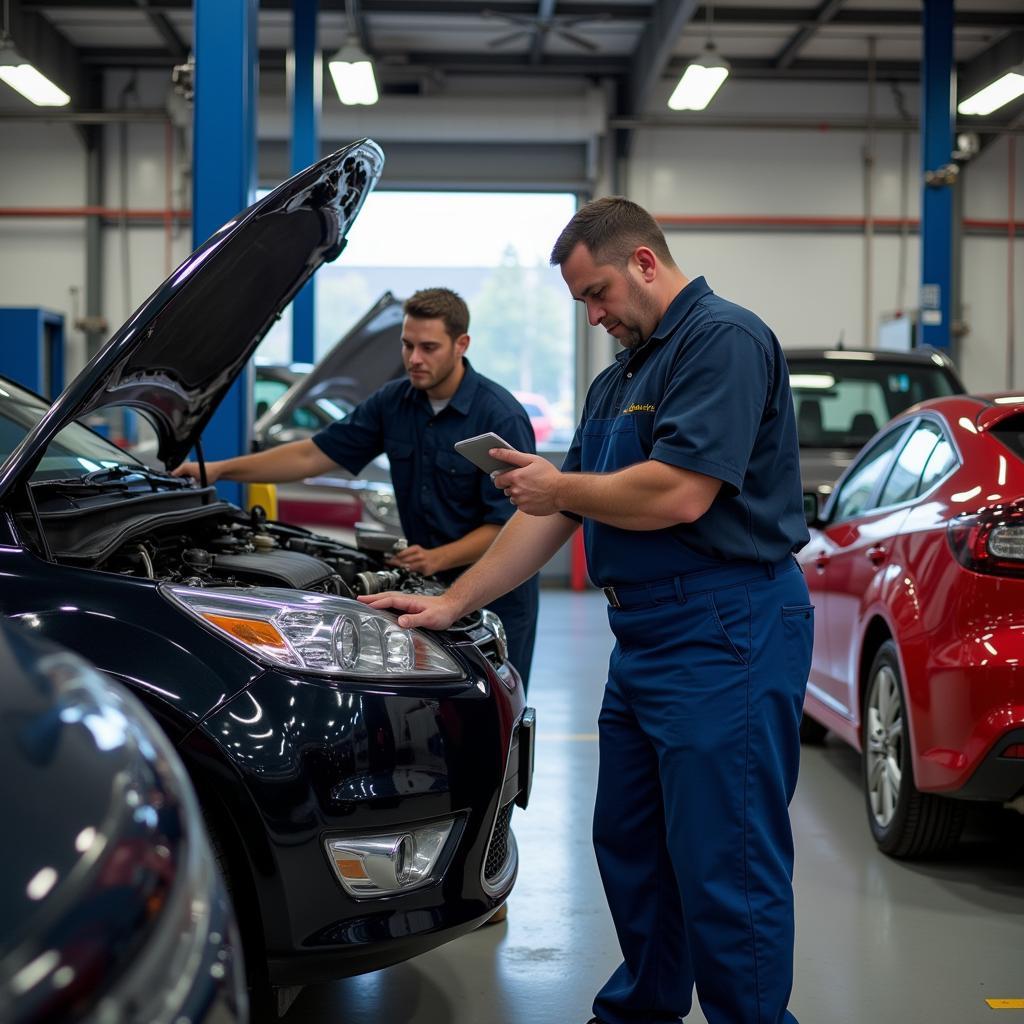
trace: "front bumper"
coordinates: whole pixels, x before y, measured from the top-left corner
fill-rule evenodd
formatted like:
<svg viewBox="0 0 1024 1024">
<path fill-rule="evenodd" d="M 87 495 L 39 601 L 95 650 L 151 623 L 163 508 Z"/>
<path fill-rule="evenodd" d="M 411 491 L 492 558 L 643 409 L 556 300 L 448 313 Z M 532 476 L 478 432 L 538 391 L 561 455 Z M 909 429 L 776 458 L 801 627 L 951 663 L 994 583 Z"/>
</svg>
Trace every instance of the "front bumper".
<svg viewBox="0 0 1024 1024">
<path fill-rule="evenodd" d="M 269 672 L 203 727 L 203 736 L 230 757 L 242 785 L 218 788 L 238 854 L 246 859 L 260 913 L 270 982 L 277 985 L 301 985 L 362 973 L 405 960 L 476 928 L 506 899 L 514 884 L 519 855 L 507 826 L 512 804 L 526 805 L 532 776 L 533 713 L 524 707 L 521 686 L 502 681 L 474 648 L 471 674 L 466 682 L 370 689 L 366 684 L 326 684 Z M 368 899 L 349 896 L 338 879 L 325 849 L 326 840 L 403 830 L 448 817 L 456 820 L 435 882 L 408 892 Z"/>
</svg>

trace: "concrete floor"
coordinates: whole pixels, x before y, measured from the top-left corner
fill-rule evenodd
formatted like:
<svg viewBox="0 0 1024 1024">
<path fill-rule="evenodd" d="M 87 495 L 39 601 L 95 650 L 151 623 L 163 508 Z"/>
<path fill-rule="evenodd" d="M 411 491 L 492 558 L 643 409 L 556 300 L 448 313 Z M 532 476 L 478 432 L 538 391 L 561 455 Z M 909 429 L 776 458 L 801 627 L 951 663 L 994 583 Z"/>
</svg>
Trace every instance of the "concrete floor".
<svg viewBox="0 0 1024 1024">
<path fill-rule="evenodd" d="M 1024 1020 L 1024 1009 L 993 1010 L 985 999 L 1024 999 L 1024 819 L 1005 813 L 975 815 L 965 842 L 952 858 L 925 864 L 898 863 L 879 854 L 869 836 L 860 788 L 859 756 L 831 738 L 824 748 L 805 750 L 800 782 L 792 810 L 797 846 L 796 884 L 797 916 L 796 979 L 791 1009 L 803 1024 L 964 1024 Z M 490 926 L 412 961 L 369 975 L 303 991 L 285 1024 L 582 1024 L 589 1018 L 592 998 L 620 958 L 592 855 L 590 829 L 597 765 L 596 720 L 611 642 L 601 595 L 544 591 L 530 700 L 538 711 L 539 741 L 531 807 L 514 818 L 522 865 L 506 923 Z M 696 1008 L 687 1024 L 707 1022 Z"/>
</svg>

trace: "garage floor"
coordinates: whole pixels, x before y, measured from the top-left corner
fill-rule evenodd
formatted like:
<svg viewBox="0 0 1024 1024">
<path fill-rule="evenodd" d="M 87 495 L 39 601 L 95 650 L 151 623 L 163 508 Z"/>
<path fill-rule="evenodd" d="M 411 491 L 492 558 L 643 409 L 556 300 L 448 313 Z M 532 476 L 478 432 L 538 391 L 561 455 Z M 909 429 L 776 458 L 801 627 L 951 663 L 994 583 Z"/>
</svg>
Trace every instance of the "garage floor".
<svg viewBox="0 0 1024 1024">
<path fill-rule="evenodd" d="M 796 832 L 797 949 L 795 990 L 790 1007 L 803 1024 L 959 1024 L 1024 1020 L 1024 1009 L 992 1010 L 985 999 L 1024 999 L 1024 819 L 1009 814 L 977 815 L 966 841 L 953 858 L 930 864 L 897 863 L 878 854 L 869 837 L 861 793 L 858 755 L 831 739 L 825 748 L 806 750 L 792 813 Z M 489 926 L 415 960 L 360 978 L 303 991 L 285 1024 L 583 1024 L 590 1016 L 591 998 L 620 959 L 589 841 L 597 762 L 596 723 L 610 638 L 601 595 L 544 591 L 530 702 L 537 708 L 539 728 L 536 774 L 530 810 L 514 819 L 522 864 L 507 923 Z M 706 1021 L 696 1008 L 687 1024 Z"/>
</svg>

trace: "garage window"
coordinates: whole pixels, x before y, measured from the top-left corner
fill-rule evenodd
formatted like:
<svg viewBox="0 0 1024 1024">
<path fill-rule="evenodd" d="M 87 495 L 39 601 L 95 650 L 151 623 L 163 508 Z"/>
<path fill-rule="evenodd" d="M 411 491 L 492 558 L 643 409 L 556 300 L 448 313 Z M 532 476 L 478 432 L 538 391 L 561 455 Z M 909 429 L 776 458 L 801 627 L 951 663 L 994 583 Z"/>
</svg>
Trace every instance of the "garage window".
<svg viewBox="0 0 1024 1024">
<path fill-rule="evenodd" d="M 557 268 L 547 265 L 552 244 L 577 207 L 573 193 L 441 192 L 379 191 L 370 194 L 349 236 L 345 252 L 339 260 L 322 268 L 316 276 L 316 357 L 324 355 L 386 290 L 403 299 L 419 288 L 441 286 L 453 288 L 468 302 L 471 315 L 469 357 L 475 368 L 514 392 L 527 410 L 541 447 L 564 448 L 571 440 L 574 427 L 575 309 Z M 291 355 L 291 320 L 286 316 L 263 341 L 259 354 L 273 362 L 289 362 Z"/>
</svg>

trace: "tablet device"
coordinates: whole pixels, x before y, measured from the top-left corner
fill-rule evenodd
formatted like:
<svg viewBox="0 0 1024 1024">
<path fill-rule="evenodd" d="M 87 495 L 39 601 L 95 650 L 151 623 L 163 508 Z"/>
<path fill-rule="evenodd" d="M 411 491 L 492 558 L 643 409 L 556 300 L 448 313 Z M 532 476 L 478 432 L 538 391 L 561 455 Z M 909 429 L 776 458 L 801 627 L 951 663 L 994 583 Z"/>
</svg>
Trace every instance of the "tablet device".
<svg viewBox="0 0 1024 1024">
<path fill-rule="evenodd" d="M 491 457 L 488 453 L 491 448 L 503 448 L 515 450 L 511 445 L 495 433 L 487 433 L 457 441 L 454 446 L 455 450 L 488 475 L 509 471 L 518 467 Z"/>
</svg>

